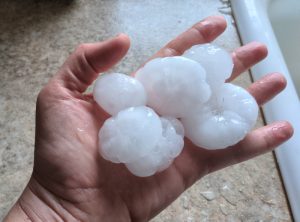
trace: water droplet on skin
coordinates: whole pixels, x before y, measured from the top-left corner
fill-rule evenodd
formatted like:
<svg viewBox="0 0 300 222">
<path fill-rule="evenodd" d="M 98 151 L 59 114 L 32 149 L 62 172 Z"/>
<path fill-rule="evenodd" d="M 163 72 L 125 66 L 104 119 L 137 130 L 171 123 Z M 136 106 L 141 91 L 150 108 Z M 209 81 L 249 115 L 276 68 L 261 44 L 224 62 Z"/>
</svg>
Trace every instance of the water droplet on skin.
<svg viewBox="0 0 300 222">
<path fill-rule="evenodd" d="M 83 129 L 82 129 L 78 127 L 77 126 L 77 130 L 80 132 L 83 132 L 85 130 Z"/>
<path fill-rule="evenodd" d="M 83 126 L 77 127 L 76 130 L 80 132 L 85 132 L 88 126 L 88 123 L 84 123 Z"/>
</svg>

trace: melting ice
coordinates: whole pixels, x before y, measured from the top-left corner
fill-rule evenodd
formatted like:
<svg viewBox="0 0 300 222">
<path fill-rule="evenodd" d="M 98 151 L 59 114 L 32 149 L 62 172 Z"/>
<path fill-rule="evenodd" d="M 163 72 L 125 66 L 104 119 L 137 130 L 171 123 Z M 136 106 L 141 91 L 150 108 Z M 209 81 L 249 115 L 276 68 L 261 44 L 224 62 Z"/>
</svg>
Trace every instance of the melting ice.
<svg viewBox="0 0 300 222">
<path fill-rule="evenodd" d="M 105 121 L 99 132 L 99 149 L 103 158 L 115 163 L 124 163 L 130 172 L 137 176 L 143 177 L 150 176 L 169 167 L 182 150 L 184 145 L 184 135 L 198 147 L 212 150 L 217 149 L 222 149 L 235 144 L 244 138 L 254 125 L 257 119 L 258 107 L 254 98 L 243 88 L 225 82 L 231 75 L 233 68 L 233 64 L 230 54 L 218 46 L 210 44 L 195 45 L 180 56 L 153 59 L 138 71 L 135 78 L 119 73 L 108 74 L 100 76 L 95 83 L 94 92 L 94 98 L 101 108 L 112 116 Z"/>
</svg>

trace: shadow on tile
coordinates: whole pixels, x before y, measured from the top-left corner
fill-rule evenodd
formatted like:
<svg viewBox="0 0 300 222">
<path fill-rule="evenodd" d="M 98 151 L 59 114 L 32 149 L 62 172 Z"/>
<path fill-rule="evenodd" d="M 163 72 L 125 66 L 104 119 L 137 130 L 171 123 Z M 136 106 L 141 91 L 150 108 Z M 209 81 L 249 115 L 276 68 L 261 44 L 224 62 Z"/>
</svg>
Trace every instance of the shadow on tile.
<svg viewBox="0 0 300 222">
<path fill-rule="evenodd" d="M 0 45 L 3 40 L 2 36 L 4 32 L 9 32 L 11 36 L 12 32 L 17 35 L 20 34 L 25 34 L 21 32 L 26 32 L 30 31 L 30 27 L 34 26 L 40 23 L 46 24 L 52 21 L 57 17 L 62 15 L 72 8 L 75 3 L 76 5 L 76 0 L 2 0 L 0 3 Z"/>
</svg>

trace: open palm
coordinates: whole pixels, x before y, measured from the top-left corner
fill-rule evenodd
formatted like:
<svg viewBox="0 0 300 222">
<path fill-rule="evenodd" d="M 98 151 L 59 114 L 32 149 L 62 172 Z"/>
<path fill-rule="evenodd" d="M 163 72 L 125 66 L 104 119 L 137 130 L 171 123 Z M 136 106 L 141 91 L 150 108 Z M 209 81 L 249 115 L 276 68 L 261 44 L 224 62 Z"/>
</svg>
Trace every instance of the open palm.
<svg viewBox="0 0 300 222">
<path fill-rule="evenodd" d="M 245 139 L 233 147 L 223 150 L 209 151 L 195 147 L 190 141 L 186 140 L 184 150 L 168 169 L 151 177 L 141 178 L 132 175 L 123 164 L 113 164 L 103 159 L 98 153 L 98 132 L 103 123 L 109 116 L 96 104 L 91 95 L 83 94 L 86 89 L 97 77 L 99 73 L 107 70 L 121 59 L 126 53 L 129 47 L 129 41 L 127 35 L 120 35 L 107 41 L 93 44 L 83 44 L 71 55 L 59 71 L 43 89 L 39 95 L 37 103 L 36 142 L 34 168 L 32 177 L 26 189 L 18 202 L 26 216 L 32 220 L 49 221 L 49 218 L 54 220 L 79 221 L 147 221 L 161 211 L 182 193 L 186 189 L 203 176 L 213 171 L 248 159 L 271 150 L 289 138 L 292 134 L 292 128 L 287 122 L 279 122 L 253 131 L 247 135 Z M 224 31 L 226 24 L 223 18 L 215 16 L 201 21 L 169 43 L 152 57 L 174 56 L 182 54 L 185 50 L 196 44 L 210 42 Z M 232 54 L 235 65 L 231 80 L 250 67 L 264 58 L 267 53 L 266 47 L 258 43 L 251 43 L 238 49 Z M 278 74 L 265 75 L 263 80 L 258 83 L 253 83 L 248 89 L 260 105 L 266 102 L 282 90 L 286 84 L 284 78 Z"/>
</svg>

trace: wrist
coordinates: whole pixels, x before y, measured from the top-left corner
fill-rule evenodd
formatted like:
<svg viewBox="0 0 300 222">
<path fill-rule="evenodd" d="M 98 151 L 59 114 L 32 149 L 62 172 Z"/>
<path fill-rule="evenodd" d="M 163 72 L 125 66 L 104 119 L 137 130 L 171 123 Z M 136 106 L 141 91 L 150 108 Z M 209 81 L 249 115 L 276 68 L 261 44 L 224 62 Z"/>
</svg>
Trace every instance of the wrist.
<svg viewBox="0 0 300 222">
<path fill-rule="evenodd" d="M 18 201 L 14 205 L 10 210 L 4 219 L 4 222 L 16 222 L 31 221 L 30 219 L 23 210 Z"/>
<path fill-rule="evenodd" d="M 19 199 L 11 209 L 3 221 L 8 222 L 20 222 L 27 221 L 25 222 L 32 221 L 32 222 L 39 221 L 64 221 L 62 220 L 70 217 L 63 215 L 68 213 L 66 212 L 59 212 L 55 211 L 55 207 L 58 209 L 63 209 L 52 196 L 49 192 L 48 192 L 35 181 L 35 179 L 31 179 Z"/>
<path fill-rule="evenodd" d="M 50 192 L 32 177 L 30 181 L 19 199 L 11 209 L 5 218 L 3 222 L 20 222 L 27 221 L 25 222 L 46 221 L 91 221 L 89 220 L 98 221 L 131 221 L 128 209 L 124 207 L 113 208 L 109 207 L 104 204 L 105 201 L 102 197 L 100 201 L 94 200 L 99 194 L 92 192 L 83 193 L 88 201 L 68 201 L 64 198 L 62 199 Z M 89 205 L 90 202 L 93 206 L 84 206 Z"/>
</svg>

